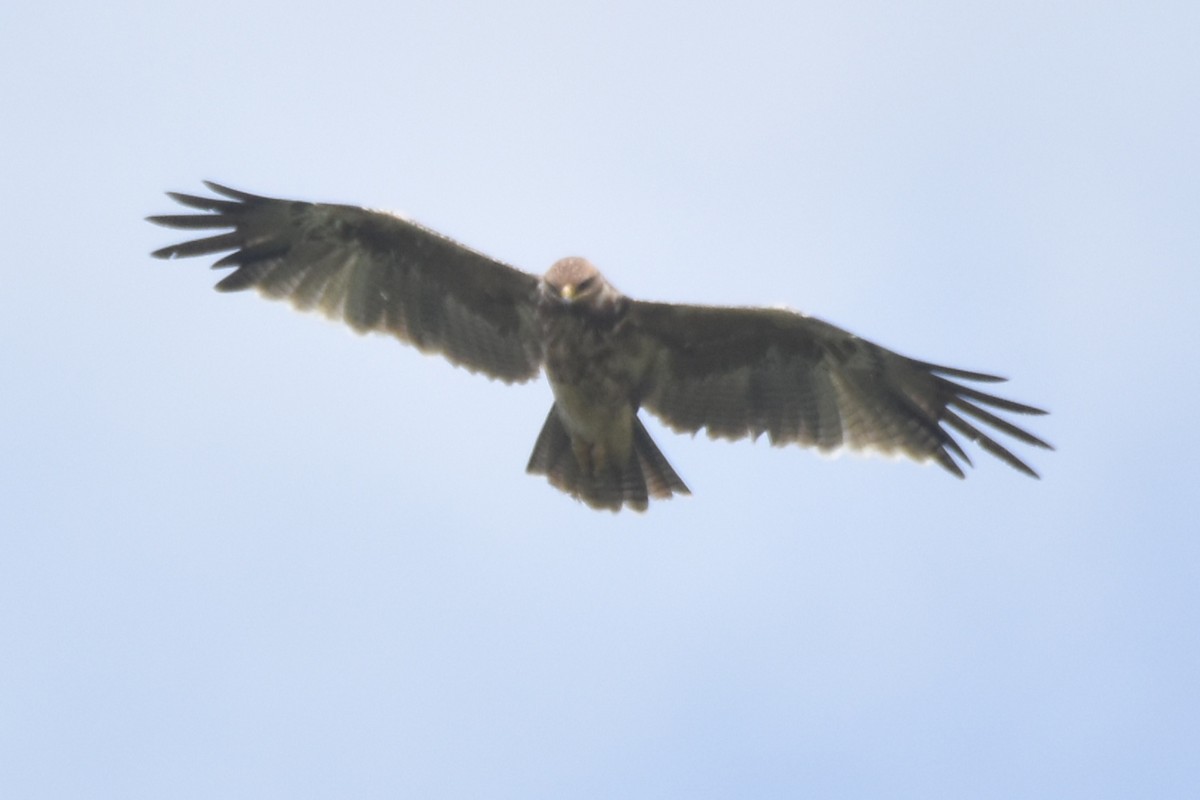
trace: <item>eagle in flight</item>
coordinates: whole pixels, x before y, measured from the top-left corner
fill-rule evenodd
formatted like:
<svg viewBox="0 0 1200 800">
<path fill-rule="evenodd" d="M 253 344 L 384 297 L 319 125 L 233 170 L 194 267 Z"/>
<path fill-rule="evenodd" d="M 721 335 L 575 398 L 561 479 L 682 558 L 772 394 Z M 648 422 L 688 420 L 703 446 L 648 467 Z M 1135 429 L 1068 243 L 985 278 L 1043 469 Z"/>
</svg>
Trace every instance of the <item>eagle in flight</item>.
<svg viewBox="0 0 1200 800">
<path fill-rule="evenodd" d="M 782 309 L 685 305 L 634 300 L 617 291 L 589 261 L 575 256 L 559 260 L 540 278 L 493 259 L 400 216 L 352 206 L 267 198 L 207 182 L 215 197 L 168 193 L 176 201 L 201 213 L 150 216 L 148 221 L 176 229 L 225 231 L 157 250 L 152 256 L 168 259 L 224 253 L 213 268 L 235 268 L 215 286 L 220 292 L 250 289 L 344 321 L 358 332 L 381 331 L 468 369 L 508 383 L 528 381 L 545 371 L 554 399 L 526 469 L 595 509 L 646 509 L 649 499 L 691 493 L 652 440 L 637 414 L 644 406 L 675 430 L 731 439 L 766 435 L 773 446 L 795 443 L 828 452 L 844 447 L 933 461 L 958 478 L 970 461 L 955 433 L 1027 475 L 1038 477 L 1034 470 L 993 437 L 995 431 L 1027 445 L 1050 449 L 1050 445 L 988 409 L 1035 416 L 1045 411 L 983 392 L 970 384 L 1003 381 L 997 376 L 942 366 L 905 357 L 820 320 Z"/>
</svg>

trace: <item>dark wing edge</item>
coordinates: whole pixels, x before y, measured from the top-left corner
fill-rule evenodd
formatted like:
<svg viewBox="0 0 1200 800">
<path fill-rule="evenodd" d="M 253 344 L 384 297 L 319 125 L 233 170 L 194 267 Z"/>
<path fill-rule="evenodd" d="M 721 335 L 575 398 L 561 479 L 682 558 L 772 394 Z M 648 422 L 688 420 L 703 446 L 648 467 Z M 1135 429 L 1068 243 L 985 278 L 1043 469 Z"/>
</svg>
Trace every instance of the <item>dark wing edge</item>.
<svg viewBox="0 0 1200 800">
<path fill-rule="evenodd" d="M 965 382 L 1000 383 L 1002 377 L 937 365 L 907 358 L 817 319 L 786 310 L 755 308 L 729 308 L 636 302 L 630 308 L 630 323 L 646 340 L 648 366 L 640 390 L 640 403 L 676 431 L 696 433 L 704 429 L 711 438 L 756 438 L 765 433 L 773 445 L 799 444 L 830 452 L 843 448 L 905 456 L 918 461 L 933 461 L 959 478 L 965 477 L 963 466 L 973 464 L 955 435 L 969 441 L 1027 476 L 1040 477 L 1028 464 L 991 436 L 994 431 L 1033 447 L 1053 449 L 1051 445 L 989 410 L 1037 416 L 1046 411 L 980 391 Z"/>
<path fill-rule="evenodd" d="M 452 363 L 506 382 L 522 382 L 537 376 L 542 357 L 534 314 L 537 278 L 479 253 L 429 229 L 392 214 L 352 206 L 285 200 L 255 195 L 206 181 L 215 198 L 168 191 L 168 196 L 196 213 L 147 216 L 151 223 L 183 230 L 211 230 L 223 232 L 155 250 L 151 255 L 163 259 L 213 255 L 232 250 L 214 263 L 213 268 L 235 268 L 214 287 L 223 292 L 254 288 L 266 297 L 289 300 L 297 309 L 318 311 L 361 332 L 385 332 L 427 353 L 443 354 Z"/>
</svg>

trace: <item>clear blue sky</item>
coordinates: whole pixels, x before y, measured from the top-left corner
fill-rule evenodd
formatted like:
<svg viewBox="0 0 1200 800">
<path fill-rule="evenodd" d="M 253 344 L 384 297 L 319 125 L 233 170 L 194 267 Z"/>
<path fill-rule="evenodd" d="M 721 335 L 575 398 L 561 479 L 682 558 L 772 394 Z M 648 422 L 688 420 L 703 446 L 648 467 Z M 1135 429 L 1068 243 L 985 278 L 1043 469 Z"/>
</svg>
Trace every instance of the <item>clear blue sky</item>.
<svg viewBox="0 0 1200 800">
<path fill-rule="evenodd" d="M 1193 3 L 569 3 L 134 4 L 8 4 L 0 14 L 5 283 L 0 302 L 0 795 L 16 798 L 465 797 L 1192 798 L 1200 795 L 1200 547 L 1196 524 L 1200 177 L 1200 7 Z M 652 423 L 652 434 L 696 494 L 637 514 L 593 513 L 522 472 L 551 398 L 544 382 L 512 389 L 252 295 L 217 295 L 207 263 L 150 260 L 174 235 L 142 220 L 172 209 L 162 190 L 196 191 L 203 177 L 262 193 L 392 208 L 534 273 L 565 254 L 587 255 L 626 293 L 646 299 L 795 306 L 912 356 L 1011 376 L 1006 395 L 1053 410 L 1030 425 L 1059 451 L 1026 453 L 1045 479 L 1032 482 L 981 453 L 967 481 L 906 463 L 677 437 Z"/>
</svg>

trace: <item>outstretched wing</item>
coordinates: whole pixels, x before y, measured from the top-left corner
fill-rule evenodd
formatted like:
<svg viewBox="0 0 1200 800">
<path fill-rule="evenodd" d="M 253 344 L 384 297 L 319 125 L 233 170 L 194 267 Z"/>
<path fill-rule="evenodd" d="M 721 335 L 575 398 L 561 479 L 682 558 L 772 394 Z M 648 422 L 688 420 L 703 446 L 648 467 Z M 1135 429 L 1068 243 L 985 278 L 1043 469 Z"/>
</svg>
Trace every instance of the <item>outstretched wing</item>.
<svg viewBox="0 0 1200 800">
<path fill-rule="evenodd" d="M 905 455 L 919 461 L 932 459 L 958 477 L 965 477 L 960 462 L 972 463 L 953 435 L 958 433 L 1025 474 L 1038 477 L 1029 466 L 976 425 L 980 423 L 1023 443 L 1048 449 L 1051 445 L 990 412 L 987 407 L 1020 414 L 1044 415 L 1040 409 L 987 394 L 959 381 L 998 382 L 1003 378 L 934 365 L 904 357 L 822 321 L 785 310 L 691 306 L 633 302 L 627 320 L 646 338 L 650 365 L 641 388 L 641 403 L 675 429 L 693 433 L 706 428 L 710 436 L 734 439 L 767 434 L 773 445 L 796 443 L 829 451 L 842 447 Z"/>
<path fill-rule="evenodd" d="M 151 216 L 149 222 L 180 229 L 232 229 L 227 232 L 163 248 L 151 254 L 160 258 L 199 256 L 234 251 L 216 261 L 214 268 L 236 267 L 215 286 L 223 292 L 255 288 L 267 297 L 287 299 L 300 310 L 316 309 L 361 331 L 387 332 L 425 352 L 442 354 L 454 363 L 508 382 L 528 380 L 537 374 L 542 359 L 534 316 L 537 278 L 489 258 L 435 232 L 391 214 L 344 205 L 320 204 L 261 197 L 205 182 L 221 198 L 169 193 L 180 204 L 206 213 Z"/>
</svg>

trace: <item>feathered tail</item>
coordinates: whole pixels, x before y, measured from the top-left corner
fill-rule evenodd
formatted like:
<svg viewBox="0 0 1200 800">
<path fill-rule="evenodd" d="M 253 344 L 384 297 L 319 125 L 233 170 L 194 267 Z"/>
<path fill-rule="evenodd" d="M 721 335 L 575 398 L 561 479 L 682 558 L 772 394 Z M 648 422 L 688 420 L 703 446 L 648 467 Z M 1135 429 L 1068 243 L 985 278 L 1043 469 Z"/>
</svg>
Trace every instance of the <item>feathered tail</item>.
<svg viewBox="0 0 1200 800">
<path fill-rule="evenodd" d="M 552 485 L 594 508 L 617 511 L 626 506 L 638 511 L 646 510 L 649 498 L 666 499 L 676 494 L 690 494 L 689 490 L 663 456 L 638 418 L 634 418 L 633 443 L 627 463 L 598 470 L 586 469 L 579 461 L 556 407 L 552 406 L 535 444 L 527 469 L 527 473 L 545 475 Z"/>
</svg>

